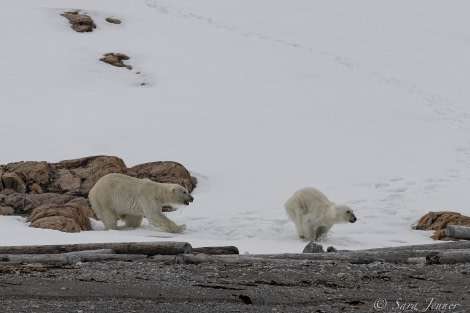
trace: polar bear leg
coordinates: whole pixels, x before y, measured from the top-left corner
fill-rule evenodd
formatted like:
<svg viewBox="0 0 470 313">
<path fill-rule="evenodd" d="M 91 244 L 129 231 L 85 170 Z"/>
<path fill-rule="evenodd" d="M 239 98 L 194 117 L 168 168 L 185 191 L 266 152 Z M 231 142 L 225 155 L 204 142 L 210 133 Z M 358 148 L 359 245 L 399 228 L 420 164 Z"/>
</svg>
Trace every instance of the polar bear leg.
<svg viewBox="0 0 470 313">
<path fill-rule="evenodd" d="M 322 235 L 327 233 L 331 228 L 331 225 L 330 227 L 326 226 L 318 226 L 317 228 L 316 226 L 315 233 L 315 239 L 319 238 Z"/>
<path fill-rule="evenodd" d="M 105 227 L 105 230 L 110 230 L 108 229 L 116 230 L 118 229 L 117 224 L 118 217 L 117 216 L 114 212 L 105 212 L 101 211 L 101 213 L 99 217 L 103 223 Z"/>
<path fill-rule="evenodd" d="M 144 212 L 146 217 L 152 225 L 156 226 L 164 231 L 171 233 L 179 233 L 183 232 L 186 228 L 185 224 L 181 225 L 177 225 L 165 215 L 163 213 L 159 212 Z"/>
<path fill-rule="evenodd" d="M 304 239 L 310 240 L 314 240 L 316 239 L 315 232 L 316 228 L 315 223 L 314 223 L 312 218 L 308 215 L 304 215 L 303 217 L 302 224 L 301 224 L 303 229 Z"/>
<path fill-rule="evenodd" d="M 305 235 L 303 223 L 303 210 L 300 208 L 296 206 L 291 206 L 286 204 L 285 208 L 287 213 L 289 217 L 294 223 L 297 233 L 300 238 L 305 238 Z"/>
<path fill-rule="evenodd" d="M 136 228 L 140 226 L 143 218 L 143 216 L 139 215 L 134 215 L 127 214 L 121 218 L 125 221 L 127 227 L 129 227 Z"/>
</svg>

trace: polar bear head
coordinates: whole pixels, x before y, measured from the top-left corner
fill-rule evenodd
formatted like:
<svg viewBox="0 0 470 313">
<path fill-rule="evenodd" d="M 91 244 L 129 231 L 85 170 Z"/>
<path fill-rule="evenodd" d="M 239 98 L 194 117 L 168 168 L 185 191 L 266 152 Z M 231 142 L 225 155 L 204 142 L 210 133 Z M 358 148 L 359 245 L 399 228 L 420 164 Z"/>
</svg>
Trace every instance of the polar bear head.
<svg viewBox="0 0 470 313">
<path fill-rule="evenodd" d="M 175 203 L 187 205 L 191 202 L 193 202 L 194 198 L 191 195 L 187 190 L 187 189 L 177 184 L 172 184 L 170 188 L 170 191 L 173 197 L 174 201 L 176 201 Z"/>
<path fill-rule="evenodd" d="M 336 205 L 336 217 L 339 223 L 353 223 L 357 221 L 357 219 L 352 209 L 347 206 L 343 205 Z"/>
</svg>

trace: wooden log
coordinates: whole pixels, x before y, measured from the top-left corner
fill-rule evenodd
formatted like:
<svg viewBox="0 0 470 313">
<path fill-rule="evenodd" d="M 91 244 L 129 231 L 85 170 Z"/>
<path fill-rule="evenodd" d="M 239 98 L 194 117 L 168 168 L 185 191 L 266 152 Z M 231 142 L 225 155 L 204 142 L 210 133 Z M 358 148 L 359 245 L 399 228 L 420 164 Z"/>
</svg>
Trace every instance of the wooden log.
<svg viewBox="0 0 470 313">
<path fill-rule="evenodd" d="M 261 257 L 250 256 L 244 255 L 218 255 L 196 254 L 194 255 L 188 254 L 184 255 L 179 255 L 175 256 L 173 262 L 177 264 L 201 264 L 205 263 L 218 264 L 230 264 L 239 265 L 246 264 L 265 263 L 288 264 L 304 264 L 310 262 L 331 262 L 329 261 L 313 261 L 306 259 L 285 259 L 281 258 L 277 259 L 268 259 Z"/>
<path fill-rule="evenodd" d="M 226 255 L 239 254 L 239 251 L 237 247 L 233 246 L 217 246 L 215 247 L 205 247 L 193 248 L 193 253 L 200 253 L 212 255 Z"/>
<path fill-rule="evenodd" d="M 166 255 L 188 254 L 193 252 L 190 244 L 185 242 L 169 242 L 142 242 L 120 243 L 101 243 L 81 244 L 59 245 L 24 246 L 6 246 L 0 247 L 0 254 L 55 254 L 86 250 L 109 249 L 114 250 L 116 254 L 132 254 L 155 255 L 161 254 Z"/>
<path fill-rule="evenodd" d="M 180 255 L 176 256 L 174 262 L 180 264 L 190 264 L 213 263 L 233 264 L 270 263 L 284 263 L 329 262 L 347 262 L 353 264 L 367 264 L 375 262 L 379 262 L 401 264 L 415 264 L 419 263 L 434 264 L 449 264 L 470 262 L 470 251 L 462 249 L 424 250 L 412 250 L 408 251 L 404 250 L 393 251 L 393 247 L 385 251 L 346 251 L 335 253 L 322 253 L 306 254 L 302 253 L 296 254 L 268 254 L 246 255 L 209 255 L 203 254 L 189 255 Z M 433 260 L 426 260 L 434 253 Z"/>
<path fill-rule="evenodd" d="M 470 227 L 464 226 L 450 225 L 448 226 L 447 226 L 445 230 L 446 236 L 459 239 L 463 239 L 470 240 Z"/>
<path fill-rule="evenodd" d="M 91 255 L 83 256 L 81 258 L 81 262 L 94 262 L 115 261 L 129 262 L 147 260 L 148 256 L 147 255 L 137 254 L 95 254 Z M 166 255 L 167 256 L 173 258 L 174 258 L 174 256 Z"/>
<path fill-rule="evenodd" d="M 110 249 L 99 249 L 101 250 L 81 251 L 58 254 L 26 254 L 0 255 L 0 261 L 5 262 L 21 264 L 30 263 L 36 263 L 57 265 L 74 264 L 82 262 L 84 258 L 92 257 L 98 255 L 102 256 L 107 255 L 105 256 L 113 255 L 114 251 Z"/>
</svg>

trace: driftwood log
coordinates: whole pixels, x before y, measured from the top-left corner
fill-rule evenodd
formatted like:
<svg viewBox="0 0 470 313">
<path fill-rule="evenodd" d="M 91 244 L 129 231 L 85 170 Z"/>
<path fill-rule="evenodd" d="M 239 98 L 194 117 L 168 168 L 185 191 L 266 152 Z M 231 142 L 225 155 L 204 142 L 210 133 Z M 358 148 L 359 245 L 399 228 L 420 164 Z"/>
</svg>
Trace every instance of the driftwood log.
<svg viewBox="0 0 470 313">
<path fill-rule="evenodd" d="M 0 247 L 0 254 L 55 254 L 80 251 L 88 250 L 111 249 L 117 254 L 136 254 L 152 256 L 153 255 L 175 255 L 192 253 L 192 247 L 189 243 L 183 242 L 141 242 L 119 243 L 99 243 L 81 244 L 59 245 L 26 246 L 6 246 Z"/>
<path fill-rule="evenodd" d="M 237 247 L 233 246 L 218 246 L 216 247 L 205 247 L 193 248 L 193 253 L 201 253 L 209 255 L 226 255 L 239 254 L 239 251 Z"/>
<path fill-rule="evenodd" d="M 61 265 L 66 264 L 75 264 L 79 262 L 87 262 L 117 260 L 124 261 L 146 260 L 152 262 L 179 264 L 199 264 L 203 263 L 230 264 L 276 263 L 287 264 L 322 262 L 347 262 L 353 264 L 366 264 L 377 262 L 400 264 L 447 264 L 466 263 L 470 262 L 470 241 L 458 242 L 409 246 L 350 251 L 346 250 L 326 253 L 262 254 L 245 255 L 233 254 L 216 255 L 198 252 L 193 254 L 193 250 L 188 243 L 180 242 L 126 243 L 89 244 L 42 246 L 0 247 L 0 262 L 17 263 L 40 263 Z M 234 252 L 233 247 L 205 247 L 204 250 L 210 253 L 228 251 Z"/>
<path fill-rule="evenodd" d="M 146 259 L 148 255 L 122 254 L 114 254 L 114 251 L 110 249 L 100 249 L 102 250 L 81 251 L 56 254 L 18 254 L 0 255 L 0 261 L 3 262 L 12 264 L 35 264 L 60 265 L 67 265 L 76 264 L 80 262 L 112 261 L 115 260 L 131 262 L 133 261 Z"/>
<path fill-rule="evenodd" d="M 367 264 L 375 262 L 379 262 L 399 264 L 421 263 L 430 264 L 450 264 L 470 262 L 470 242 L 455 242 L 451 243 L 408 246 L 349 251 L 340 251 L 333 253 L 305 253 L 283 254 L 264 254 L 242 255 L 214 255 L 196 254 L 178 255 L 174 257 L 174 262 L 180 264 L 222 263 L 225 264 L 245 264 L 265 262 L 268 263 L 281 263 L 316 262 L 321 261 L 348 262 L 354 264 Z"/>
<path fill-rule="evenodd" d="M 470 227 L 464 226 L 449 225 L 445 230 L 445 232 L 446 236 L 459 239 L 463 239 L 470 240 Z"/>
</svg>

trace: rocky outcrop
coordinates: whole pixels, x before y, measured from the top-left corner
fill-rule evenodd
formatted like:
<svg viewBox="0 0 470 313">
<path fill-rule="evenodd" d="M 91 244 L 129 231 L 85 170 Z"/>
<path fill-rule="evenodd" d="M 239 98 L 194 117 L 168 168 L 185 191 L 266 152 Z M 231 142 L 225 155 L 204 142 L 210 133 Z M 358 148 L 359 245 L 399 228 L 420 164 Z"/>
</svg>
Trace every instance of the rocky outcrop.
<svg viewBox="0 0 470 313">
<path fill-rule="evenodd" d="M 39 207 L 49 213 L 43 213 L 40 222 L 31 223 L 32 227 L 50 228 L 64 231 L 89 230 L 82 222 L 71 222 L 70 210 L 81 211 L 88 217 L 94 216 L 87 198 L 90 190 L 99 179 L 109 173 L 120 173 L 139 178 L 148 178 L 157 182 L 180 184 L 191 192 L 196 187 L 196 181 L 185 167 L 176 162 L 152 162 L 138 165 L 128 169 L 123 160 L 114 156 L 93 156 L 82 158 L 62 161 L 57 163 L 39 162 L 34 161 L 9 163 L 5 165 L 0 165 L 0 215 L 8 215 L 13 214 L 25 216 L 33 216 L 32 212 Z"/>
<path fill-rule="evenodd" d="M 458 212 L 444 211 L 438 212 L 430 212 L 426 215 L 422 216 L 417 225 L 413 226 L 413 229 L 420 230 L 435 230 L 434 234 L 430 237 L 436 240 L 457 240 L 456 238 L 448 237 L 445 231 L 447 226 L 453 225 L 464 226 L 470 226 L 470 217 L 462 215 Z"/>
<path fill-rule="evenodd" d="M 42 205 L 34 209 L 30 217 L 31 227 L 53 229 L 65 232 L 79 232 L 83 230 L 92 230 L 89 218 L 94 216 L 90 209 L 86 209 L 77 204 L 69 203 L 64 205 L 52 204 L 48 204 Z"/>
<path fill-rule="evenodd" d="M 55 193 L 29 194 L 11 193 L 7 195 L 0 195 L 0 205 L 5 207 L 9 207 L 13 209 L 14 214 L 24 216 L 29 216 L 33 210 L 37 207 L 42 205 L 47 204 L 63 205 L 72 203 L 73 204 L 77 204 L 85 208 L 89 209 L 91 208 L 88 201 L 85 197 L 80 197 L 69 195 L 59 194 Z"/>
<path fill-rule="evenodd" d="M 99 60 L 101 61 L 114 66 L 119 67 L 125 67 L 130 70 L 132 70 L 132 66 L 130 65 L 125 65 L 123 61 L 131 59 L 126 55 L 122 53 L 107 53 L 102 56 L 104 57 Z"/>
<path fill-rule="evenodd" d="M 176 162 L 167 161 L 165 162 L 153 162 L 141 164 L 128 169 L 127 173 L 128 175 L 140 178 L 147 178 L 157 182 L 173 183 L 178 184 L 186 188 L 190 192 L 192 192 L 196 185 L 196 181 L 194 177 L 191 176 L 189 172 L 185 167 L 180 164 Z"/>
<path fill-rule="evenodd" d="M 71 25 L 72 29 L 73 29 L 77 32 L 91 32 L 97 27 L 92 19 L 92 18 L 87 15 L 83 14 L 79 14 L 78 10 L 73 12 L 66 12 L 60 15 L 68 19 Z"/>
</svg>

